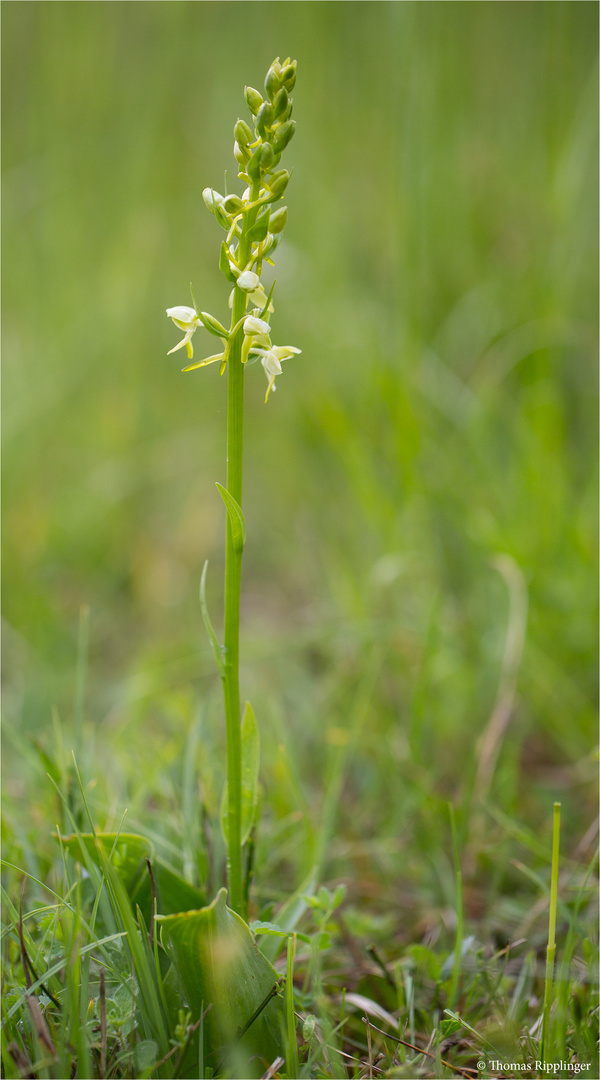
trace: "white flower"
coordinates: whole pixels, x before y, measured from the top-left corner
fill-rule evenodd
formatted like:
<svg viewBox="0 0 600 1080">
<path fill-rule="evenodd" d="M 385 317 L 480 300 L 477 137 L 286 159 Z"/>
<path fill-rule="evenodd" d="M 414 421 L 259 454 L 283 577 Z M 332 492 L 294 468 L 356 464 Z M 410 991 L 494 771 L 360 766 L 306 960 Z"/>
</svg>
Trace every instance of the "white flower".
<svg viewBox="0 0 600 1080">
<path fill-rule="evenodd" d="M 275 391 L 275 380 L 277 376 L 282 373 L 281 363 L 295 354 L 300 354 L 301 350 L 291 346 L 273 346 L 268 349 L 257 347 L 253 347 L 252 351 L 260 355 L 263 368 L 267 376 L 268 382 L 268 386 L 265 398 L 265 404 L 268 399 L 271 390 Z"/>
<path fill-rule="evenodd" d="M 244 291 L 248 292 L 252 292 L 257 289 L 260 283 L 260 278 L 257 274 L 249 270 L 244 270 L 239 276 L 237 280 L 237 286 Z"/>
<path fill-rule="evenodd" d="M 246 292 L 248 300 L 262 311 L 267 303 L 268 297 L 260 281 L 258 274 L 249 270 L 244 270 L 237 278 L 236 284 L 242 291 Z M 233 292 L 230 297 L 229 306 L 233 306 Z M 233 270 L 236 265 L 230 261 Z M 273 311 L 272 305 L 269 305 L 269 311 Z"/>
<path fill-rule="evenodd" d="M 186 348 L 187 354 L 190 359 L 193 357 L 193 347 L 191 343 L 191 339 L 196 330 L 203 325 L 202 321 L 197 315 L 195 309 L 187 306 L 177 306 L 166 310 L 167 316 L 171 318 L 177 327 L 181 329 L 185 332 L 185 336 L 173 349 L 169 350 L 168 355 L 184 347 Z"/>
<path fill-rule="evenodd" d="M 270 335 L 270 326 L 266 321 L 254 316 L 248 316 L 244 321 L 243 327 L 245 335 Z"/>
</svg>

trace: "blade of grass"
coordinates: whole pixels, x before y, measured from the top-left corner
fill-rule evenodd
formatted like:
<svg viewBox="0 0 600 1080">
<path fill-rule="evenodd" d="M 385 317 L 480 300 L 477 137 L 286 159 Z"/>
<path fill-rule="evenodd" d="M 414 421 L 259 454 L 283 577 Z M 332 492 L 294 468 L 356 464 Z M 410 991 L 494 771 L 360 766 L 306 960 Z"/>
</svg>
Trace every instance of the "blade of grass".
<svg viewBox="0 0 600 1080">
<path fill-rule="evenodd" d="M 454 954 L 452 969 L 451 984 L 449 994 L 449 1008 L 454 1009 L 458 999 L 460 982 L 462 958 L 462 944 L 464 936 L 464 914 L 463 899 L 462 874 L 454 808 L 452 804 L 449 804 L 455 871 L 456 893 L 455 901 L 456 907 L 456 924 Z"/>
<path fill-rule="evenodd" d="M 296 947 L 296 934 L 291 934 L 288 939 L 287 948 L 286 1008 L 287 1034 L 288 1051 L 287 1058 L 287 1067 L 290 1077 L 296 1077 L 300 1076 L 296 1032 L 296 1026 L 294 1006 L 294 986 L 293 982 Z"/>
<path fill-rule="evenodd" d="M 560 838 L 560 817 L 561 805 L 558 801 L 554 803 L 551 877 L 548 938 L 546 960 L 546 969 L 543 1008 L 542 1033 L 540 1043 L 540 1057 L 542 1062 L 546 1062 L 549 1045 L 551 1013 L 553 996 L 554 965 L 556 950 L 556 928 Z"/>
</svg>

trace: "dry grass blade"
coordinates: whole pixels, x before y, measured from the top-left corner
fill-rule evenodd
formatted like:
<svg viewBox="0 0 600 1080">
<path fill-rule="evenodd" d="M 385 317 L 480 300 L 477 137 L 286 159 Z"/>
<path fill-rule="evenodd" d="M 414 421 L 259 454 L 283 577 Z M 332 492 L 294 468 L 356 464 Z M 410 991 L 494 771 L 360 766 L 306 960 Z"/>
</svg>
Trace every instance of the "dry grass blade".
<svg viewBox="0 0 600 1080">
<path fill-rule="evenodd" d="M 278 1056 L 272 1063 L 261 1077 L 261 1080 L 273 1080 L 273 1079 L 278 1071 L 284 1063 L 284 1057 Z"/>
<path fill-rule="evenodd" d="M 368 1018 L 366 1018 L 367 1032 L 368 1054 L 368 1060 L 369 1064 L 368 1071 L 369 1080 L 373 1080 L 373 1065 L 372 1050 L 371 1027 L 370 1023 Z"/>
<path fill-rule="evenodd" d="M 38 1040 L 41 1044 L 55 1060 L 58 1058 L 57 1052 L 41 1010 L 38 1000 L 34 995 L 27 995 L 25 1000 L 30 1012 L 32 1021 Z"/>
<path fill-rule="evenodd" d="M 34 1074 L 31 1070 L 31 1065 L 26 1056 L 20 1047 L 16 1042 L 11 1042 L 8 1047 L 8 1051 L 20 1072 L 21 1076 L 24 1080 L 34 1080 Z"/>
<path fill-rule="evenodd" d="M 367 1017 L 362 1017 L 363 1022 L 367 1024 L 367 1027 L 377 1031 L 385 1037 L 435 1061 L 435 1056 L 427 1050 L 418 1047 L 396 1036 L 390 1035 L 370 1022 Z M 454 1066 L 449 1062 L 443 1059 L 440 1059 L 443 1065 L 460 1075 L 464 1076 L 468 1080 L 472 1077 L 479 1075 L 478 1070 Z"/>
</svg>

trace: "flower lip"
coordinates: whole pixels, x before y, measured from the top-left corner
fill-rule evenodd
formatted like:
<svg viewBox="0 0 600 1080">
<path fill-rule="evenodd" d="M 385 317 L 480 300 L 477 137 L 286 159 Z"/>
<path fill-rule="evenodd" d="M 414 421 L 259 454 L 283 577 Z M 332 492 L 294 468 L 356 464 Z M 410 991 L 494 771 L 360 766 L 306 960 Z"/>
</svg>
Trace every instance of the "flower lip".
<svg viewBox="0 0 600 1080">
<path fill-rule="evenodd" d="M 187 306 L 182 305 L 166 309 L 167 316 L 171 318 L 176 326 L 185 332 L 185 336 L 173 349 L 169 350 L 168 355 L 185 347 L 189 359 L 193 358 L 193 347 L 191 343 L 191 339 L 196 330 L 203 325 L 202 321 L 198 316 L 195 309 Z"/>
<path fill-rule="evenodd" d="M 301 354 L 302 350 L 292 346 L 273 346 L 271 350 L 278 360 L 282 360 L 289 359 L 294 354 Z"/>
<path fill-rule="evenodd" d="M 283 373 L 280 361 L 276 354 L 274 349 L 264 351 L 264 353 L 261 362 L 265 371 L 270 375 L 274 375 Z"/>
</svg>

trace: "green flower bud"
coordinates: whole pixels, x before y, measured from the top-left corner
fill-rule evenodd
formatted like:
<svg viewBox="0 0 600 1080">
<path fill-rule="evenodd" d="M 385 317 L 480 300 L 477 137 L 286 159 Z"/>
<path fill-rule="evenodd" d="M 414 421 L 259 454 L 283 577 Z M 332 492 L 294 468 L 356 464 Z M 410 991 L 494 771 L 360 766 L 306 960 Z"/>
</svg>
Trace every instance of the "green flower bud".
<svg viewBox="0 0 600 1080">
<path fill-rule="evenodd" d="M 281 86 L 280 76 L 278 71 L 279 65 L 276 61 L 270 68 L 265 79 L 265 89 L 269 98 L 273 100 Z"/>
<path fill-rule="evenodd" d="M 261 164 L 261 153 L 264 147 L 261 145 L 256 148 L 247 164 L 246 169 L 247 173 L 251 180 L 256 180 L 260 178 Z"/>
<path fill-rule="evenodd" d="M 227 213 L 235 215 L 239 214 L 244 209 L 244 205 L 241 199 L 236 194 L 229 194 L 224 199 L 223 204 L 223 208 Z"/>
<path fill-rule="evenodd" d="M 229 333 L 215 317 L 206 312 L 199 312 L 198 316 L 206 328 L 211 333 L 216 336 L 227 339 Z"/>
<path fill-rule="evenodd" d="M 228 215 L 219 204 L 216 204 L 214 212 L 217 220 L 221 227 L 228 231 L 231 225 L 232 220 L 231 215 Z"/>
<path fill-rule="evenodd" d="M 290 174 L 287 170 L 283 169 L 271 176 L 268 186 L 272 195 L 278 198 L 283 194 L 288 184 L 290 178 Z"/>
<path fill-rule="evenodd" d="M 202 193 L 203 200 L 209 210 L 214 213 L 216 206 L 221 204 L 223 201 L 223 197 L 213 189 L 206 187 Z"/>
<path fill-rule="evenodd" d="M 250 151 L 245 147 L 242 149 L 236 140 L 234 143 L 233 153 L 236 160 L 242 167 L 244 167 L 250 155 Z"/>
<path fill-rule="evenodd" d="M 287 118 L 287 113 L 289 106 L 289 99 L 285 87 L 281 87 L 281 88 L 276 95 L 273 102 L 273 118 L 276 120 L 283 120 Z"/>
<path fill-rule="evenodd" d="M 262 170 L 266 172 L 274 165 L 274 155 L 273 148 L 269 142 L 265 142 L 260 149 L 260 165 Z"/>
<path fill-rule="evenodd" d="M 253 141 L 252 131 L 248 125 L 242 120 L 239 118 L 234 128 L 234 132 L 235 138 L 240 147 L 241 148 L 247 146 L 247 144 Z"/>
<path fill-rule="evenodd" d="M 274 248 L 277 244 L 276 238 L 270 233 L 268 233 L 262 245 L 262 256 L 265 257 L 270 251 L 274 250 Z"/>
<path fill-rule="evenodd" d="M 245 98 L 251 112 L 255 115 L 257 114 L 263 102 L 262 96 L 255 88 L 248 86 L 245 89 Z"/>
<path fill-rule="evenodd" d="M 273 145 L 274 152 L 280 154 L 287 146 L 291 140 L 295 132 L 296 124 L 294 120 L 287 120 L 278 130 L 277 137 Z"/>
<path fill-rule="evenodd" d="M 297 61 L 295 60 L 284 66 L 280 75 L 281 81 L 286 90 L 289 92 L 293 89 L 296 81 L 296 71 Z"/>
<path fill-rule="evenodd" d="M 264 102 L 260 109 L 256 119 L 256 129 L 262 137 L 266 136 L 267 129 L 271 128 L 273 121 L 273 108 L 269 102 Z"/>
<path fill-rule="evenodd" d="M 288 215 L 287 207 L 283 206 L 273 213 L 270 218 L 269 231 L 273 234 L 280 233 L 284 228 L 287 221 L 287 213 Z"/>
</svg>

